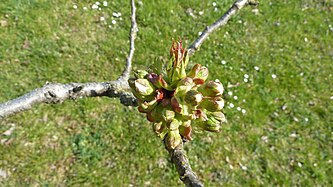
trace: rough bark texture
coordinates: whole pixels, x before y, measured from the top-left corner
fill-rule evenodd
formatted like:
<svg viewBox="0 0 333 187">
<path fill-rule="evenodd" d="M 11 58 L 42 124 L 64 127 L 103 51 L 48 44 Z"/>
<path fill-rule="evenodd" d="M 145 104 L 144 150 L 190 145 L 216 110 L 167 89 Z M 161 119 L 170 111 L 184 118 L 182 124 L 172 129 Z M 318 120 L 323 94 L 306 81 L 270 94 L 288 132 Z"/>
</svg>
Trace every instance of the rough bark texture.
<svg viewBox="0 0 333 187">
<path fill-rule="evenodd" d="M 200 181 L 196 174 L 193 171 L 190 165 L 189 161 L 183 148 L 183 144 L 181 144 L 174 149 L 170 149 L 166 147 L 170 155 L 172 161 L 175 165 L 181 180 L 182 180 L 184 184 L 188 187 L 203 187 L 203 185 Z"/>
</svg>

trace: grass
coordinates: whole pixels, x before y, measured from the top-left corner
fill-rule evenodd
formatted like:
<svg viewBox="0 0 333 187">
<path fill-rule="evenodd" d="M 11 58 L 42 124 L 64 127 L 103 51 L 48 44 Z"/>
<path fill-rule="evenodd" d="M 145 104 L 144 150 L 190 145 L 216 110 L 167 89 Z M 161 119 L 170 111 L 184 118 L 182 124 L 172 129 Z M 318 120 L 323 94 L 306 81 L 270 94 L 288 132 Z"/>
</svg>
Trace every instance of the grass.
<svg viewBox="0 0 333 187">
<path fill-rule="evenodd" d="M 333 114 L 333 76 L 333 37 L 332 1 L 321 2 L 301 1 L 262 1 L 259 7 L 259 15 L 255 15 L 249 7 L 242 10 L 225 27 L 214 33 L 191 59 L 191 63 L 200 63 L 210 68 L 210 79 L 220 79 L 225 86 L 226 112 L 228 120 L 221 133 L 195 132 L 193 141 L 185 146 L 192 166 L 206 186 L 220 186 L 222 182 L 229 186 L 331 186 L 333 175 Z M 0 183 L 4 186 L 183 186 L 161 142 L 153 133 L 148 122 L 134 108 L 122 106 L 116 99 L 102 98 L 89 98 L 56 105 L 40 105 L 28 111 L 0 121 Z M 100 10 L 90 9 L 94 2 L 29 0 L 30 1 L 10 0 L 0 4 L 0 68 L 0 103 L 12 99 L 43 85 L 48 81 L 61 83 L 114 80 L 120 75 L 127 55 L 130 8 L 129 3 L 112 1 Z M 137 11 L 139 29 L 134 60 L 134 69 L 145 68 L 158 59 L 167 59 L 172 38 L 181 36 L 189 45 L 203 28 L 221 16 L 231 4 L 231 0 L 220 2 L 214 7 L 212 1 L 196 1 L 142 1 Z M 120 18 L 112 17 L 113 12 L 122 14 Z M 191 8 L 196 17 L 192 17 L 187 13 Z M 228 89 L 227 85 L 238 85 Z M 105 21 L 100 21 L 101 16 L 105 17 Z M 13 132 L 7 132 L 13 126 Z"/>
</svg>

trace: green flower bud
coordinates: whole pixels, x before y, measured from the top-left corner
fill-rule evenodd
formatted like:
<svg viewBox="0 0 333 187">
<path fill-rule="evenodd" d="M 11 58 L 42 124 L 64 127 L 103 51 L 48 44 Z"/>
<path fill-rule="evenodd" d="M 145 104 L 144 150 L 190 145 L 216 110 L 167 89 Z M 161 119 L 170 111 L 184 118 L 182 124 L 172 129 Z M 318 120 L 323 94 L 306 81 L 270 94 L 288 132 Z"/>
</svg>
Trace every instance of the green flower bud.
<svg viewBox="0 0 333 187">
<path fill-rule="evenodd" d="M 192 138 L 191 135 L 192 129 L 191 125 L 187 126 L 180 126 L 179 128 L 179 132 L 182 136 L 188 140 L 190 140 L 191 142 Z"/>
<path fill-rule="evenodd" d="M 144 70 L 136 70 L 134 73 L 135 78 L 138 79 L 142 79 L 146 78 L 146 74 L 147 76 L 148 72 Z"/>
<path fill-rule="evenodd" d="M 150 73 L 146 76 L 147 78 L 152 84 L 158 88 L 163 88 L 167 90 L 171 91 L 174 89 L 164 80 L 162 75 L 158 75 L 154 73 Z"/>
<path fill-rule="evenodd" d="M 178 130 L 179 126 L 182 125 L 182 121 L 181 121 L 177 119 L 173 119 L 170 123 L 167 123 L 167 126 L 169 130 L 173 131 Z"/>
<path fill-rule="evenodd" d="M 200 65 L 202 64 L 195 64 L 192 68 L 190 72 L 189 72 L 187 76 L 193 78 L 193 82 L 198 85 L 199 84 L 204 84 L 204 83 L 207 78 L 209 74 L 209 72 L 207 68 L 203 66 Z"/>
<path fill-rule="evenodd" d="M 194 79 L 187 77 L 183 79 L 178 82 L 177 87 L 175 91 L 175 95 L 176 95 L 180 97 L 185 95 L 185 93 L 186 93 L 190 90 L 191 90 L 194 84 L 193 85 L 193 80 Z"/>
<path fill-rule="evenodd" d="M 165 140 L 166 146 L 170 149 L 174 149 L 179 145 L 182 143 L 182 139 L 180 135 L 178 130 L 174 130 L 176 131 L 169 131 L 166 136 Z"/>
<path fill-rule="evenodd" d="M 224 89 L 222 83 L 213 81 L 210 81 L 206 83 L 198 88 L 198 92 L 199 91 L 205 96 L 213 97 L 220 96 L 223 94 Z"/>
<path fill-rule="evenodd" d="M 171 105 L 174 111 L 178 113 L 181 113 L 183 108 L 183 107 L 180 103 L 178 99 L 176 97 L 172 97 L 171 100 Z"/>
<path fill-rule="evenodd" d="M 138 108 L 139 112 L 144 113 L 145 113 L 152 110 L 157 104 L 157 100 L 154 100 L 150 101 L 139 101 L 139 105 Z"/>
<path fill-rule="evenodd" d="M 216 112 L 211 112 L 207 114 L 210 115 L 214 117 L 216 119 L 222 123 L 225 123 L 227 121 L 225 115 L 220 111 Z"/>
<path fill-rule="evenodd" d="M 146 79 L 140 79 L 132 80 L 134 79 L 129 79 L 128 81 L 134 95 L 138 98 L 142 99 L 146 99 L 146 96 L 152 96 L 155 91 L 155 87 Z"/>
<path fill-rule="evenodd" d="M 193 106 L 196 106 L 202 101 L 203 97 L 201 93 L 195 90 L 191 90 L 187 92 L 185 97 L 185 101 Z"/>
<path fill-rule="evenodd" d="M 206 130 L 212 132 L 219 132 L 221 127 L 220 124 L 221 122 L 212 116 L 209 116 L 207 120 L 205 121 L 200 121 L 199 123 L 199 127 L 200 127 L 204 130 Z"/>
<path fill-rule="evenodd" d="M 163 120 L 164 121 L 168 122 L 169 121 L 173 120 L 175 116 L 175 112 L 173 110 L 169 109 L 168 110 L 165 106 L 164 109 L 161 111 Z"/>
<path fill-rule="evenodd" d="M 199 107 L 207 110 L 212 112 L 222 110 L 224 106 L 224 100 L 220 97 L 207 97 L 203 99 L 199 106 Z"/>
<path fill-rule="evenodd" d="M 161 123 L 153 123 L 152 127 L 153 127 L 154 132 L 162 139 L 164 139 L 165 136 L 168 132 L 168 128 L 167 130 L 165 123 L 163 122 L 159 122 Z"/>
</svg>

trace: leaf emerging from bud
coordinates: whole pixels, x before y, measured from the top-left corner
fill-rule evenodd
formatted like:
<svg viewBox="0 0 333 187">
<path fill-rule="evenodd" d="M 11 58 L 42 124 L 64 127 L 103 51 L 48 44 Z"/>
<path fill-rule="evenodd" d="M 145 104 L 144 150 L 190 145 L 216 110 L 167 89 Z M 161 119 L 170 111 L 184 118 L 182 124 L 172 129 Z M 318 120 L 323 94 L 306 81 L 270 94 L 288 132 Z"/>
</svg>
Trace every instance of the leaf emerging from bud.
<svg viewBox="0 0 333 187">
<path fill-rule="evenodd" d="M 178 130 L 174 130 L 176 131 L 169 131 L 166 136 L 165 140 L 166 146 L 170 149 L 174 149 L 179 145 L 182 143 L 182 139 L 180 135 Z"/>
<path fill-rule="evenodd" d="M 159 122 L 161 123 L 153 123 L 152 127 L 153 127 L 154 132 L 162 139 L 164 139 L 165 136 L 168 132 L 168 128 L 167 130 L 165 123 L 163 122 Z"/>
<path fill-rule="evenodd" d="M 220 130 L 220 126 L 221 128 L 220 124 L 221 122 L 212 116 L 209 116 L 207 120 L 205 121 L 203 121 L 199 122 L 199 127 L 200 127 L 204 130 L 206 130 L 212 132 L 219 132 Z"/>
</svg>

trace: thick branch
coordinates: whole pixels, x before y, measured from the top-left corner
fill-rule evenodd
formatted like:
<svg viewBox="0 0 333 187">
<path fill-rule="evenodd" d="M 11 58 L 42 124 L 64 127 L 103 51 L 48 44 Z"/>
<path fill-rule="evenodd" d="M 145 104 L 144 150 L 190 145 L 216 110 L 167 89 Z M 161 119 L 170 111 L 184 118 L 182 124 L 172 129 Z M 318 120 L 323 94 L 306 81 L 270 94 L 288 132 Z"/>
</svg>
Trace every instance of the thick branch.
<svg viewBox="0 0 333 187">
<path fill-rule="evenodd" d="M 134 55 L 135 48 L 134 41 L 135 43 L 136 34 L 138 30 L 136 20 L 136 9 L 135 5 L 134 0 L 131 0 L 132 13 L 131 16 L 130 47 L 129 52 L 126 62 L 126 66 L 122 74 L 117 81 L 106 82 L 98 83 L 94 82 L 90 83 L 77 83 L 61 84 L 57 83 L 47 84 L 41 88 L 38 88 L 18 98 L 9 101 L 5 103 L 0 104 L 0 118 L 3 118 L 31 108 L 35 105 L 41 103 L 61 103 L 68 99 L 74 99 L 86 97 L 97 97 L 102 96 L 115 97 L 119 97 L 121 102 L 125 105 L 129 106 L 133 106 L 137 105 L 136 98 L 130 93 L 129 88 L 127 81 L 129 77 L 131 71 L 133 55 Z"/>
<path fill-rule="evenodd" d="M 126 62 L 126 66 L 123 72 L 121 77 L 119 77 L 119 79 L 128 80 L 130 75 L 132 65 L 132 61 L 135 49 L 135 42 L 136 34 L 138 31 L 138 29 L 136 21 L 136 9 L 134 0 L 131 0 L 132 13 L 131 16 L 131 23 L 130 38 L 129 36 L 130 42 L 130 46 L 128 56 Z"/>
<path fill-rule="evenodd" d="M 136 98 L 129 92 L 128 93 L 129 87 L 127 81 L 116 80 L 118 81 L 105 82 L 99 83 L 94 82 L 88 83 L 74 83 L 66 84 L 52 83 L 48 83 L 41 88 L 38 88 L 22 96 L 4 103 L 0 104 L 0 118 L 8 117 L 22 111 L 27 110 L 31 108 L 35 105 L 41 103 L 61 103 L 68 99 L 75 99 L 87 97 L 98 97 L 102 96 L 115 97 L 119 97 L 121 101 L 124 105 L 131 106 L 136 106 L 137 104 Z"/>
<path fill-rule="evenodd" d="M 231 7 L 221 18 L 216 21 L 211 25 L 206 27 L 203 31 L 201 35 L 188 47 L 189 54 L 192 55 L 193 55 L 195 51 L 197 51 L 202 44 L 208 37 L 212 32 L 221 27 L 225 25 L 232 16 L 236 14 L 238 10 L 242 9 L 245 5 L 250 4 L 250 5 L 254 5 L 258 4 L 254 1 L 256 0 L 237 0 Z"/>
<path fill-rule="evenodd" d="M 188 187 L 203 187 L 203 185 L 200 181 L 195 173 L 193 172 L 188 159 L 184 150 L 183 149 L 183 144 L 181 144 L 174 149 L 170 149 L 166 147 L 170 155 L 172 161 L 175 165 L 181 180 L 182 180 L 184 184 Z"/>
</svg>

